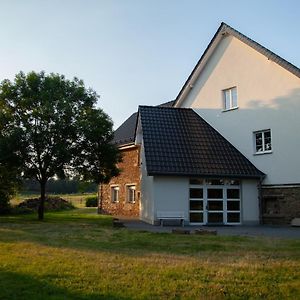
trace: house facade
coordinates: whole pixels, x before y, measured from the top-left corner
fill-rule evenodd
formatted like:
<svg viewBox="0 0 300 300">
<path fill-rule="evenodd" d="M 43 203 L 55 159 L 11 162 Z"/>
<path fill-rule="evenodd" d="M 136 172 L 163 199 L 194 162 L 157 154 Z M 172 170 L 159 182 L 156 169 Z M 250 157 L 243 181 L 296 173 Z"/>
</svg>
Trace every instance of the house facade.
<svg viewBox="0 0 300 300">
<path fill-rule="evenodd" d="M 179 94 L 175 106 L 192 108 L 239 150 L 260 170 L 266 174 L 262 184 L 262 215 L 264 223 L 288 223 L 293 218 L 300 215 L 300 160 L 299 156 L 300 142 L 299 130 L 300 126 L 300 70 L 267 49 L 222 22 L 219 29 Z"/>
<path fill-rule="evenodd" d="M 152 224 L 158 223 L 158 215 L 165 212 L 182 212 L 185 217 L 185 222 L 194 225 L 217 224 L 242 225 L 264 223 L 286 224 L 296 217 L 300 217 L 300 160 L 298 156 L 300 120 L 299 116 L 300 100 L 300 70 L 280 57 L 226 24 L 222 23 L 212 40 L 179 93 L 171 108 L 141 107 L 135 117 L 135 132 L 131 140 L 131 145 L 139 148 L 139 203 L 137 214 L 143 220 Z M 109 192 L 104 195 L 102 203 L 112 204 L 112 188 L 116 181 L 109 184 Z M 120 208 L 117 214 L 128 214 Z M 107 212 L 114 213 L 110 208 Z"/>
</svg>

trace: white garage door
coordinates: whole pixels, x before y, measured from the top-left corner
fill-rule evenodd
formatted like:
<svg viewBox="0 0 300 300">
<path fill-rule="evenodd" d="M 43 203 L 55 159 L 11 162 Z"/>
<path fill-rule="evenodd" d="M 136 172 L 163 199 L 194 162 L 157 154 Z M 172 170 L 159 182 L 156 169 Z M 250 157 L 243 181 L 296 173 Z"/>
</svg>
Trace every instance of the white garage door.
<svg viewBox="0 0 300 300">
<path fill-rule="evenodd" d="M 241 200 L 240 181 L 231 179 L 212 179 L 192 178 L 190 180 L 189 195 L 189 220 L 191 225 L 206 224 L 241 224 Z"/>
</svg>

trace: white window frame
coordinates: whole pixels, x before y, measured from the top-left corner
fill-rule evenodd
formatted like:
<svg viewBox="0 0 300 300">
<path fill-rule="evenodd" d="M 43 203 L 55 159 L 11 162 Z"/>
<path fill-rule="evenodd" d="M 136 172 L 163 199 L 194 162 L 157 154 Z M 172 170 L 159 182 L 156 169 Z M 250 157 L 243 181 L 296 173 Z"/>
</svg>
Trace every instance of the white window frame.
<svg viewBox="0 0 300 300">
<path fill-rule="evenodd" d="M 120 191 L 120 186 L 118 185 L 111 185 L 110 188 L 111 202 L 114 203 L 119 203 Z M 117 193 L 114 192 L 118 191 L 117 192 Z"/>
<path fill-rule="evenodd" d="M 271 129 L 263 129 L 265 130 L 261 130 L 253 132 L 254 150 L 254 154 L 257 155 L 272 153 L 273 151 L 272 134 L 272 133 Z M 257 151 L 257 149 L 256 138 L 257 134 L 262 134 L 262 151 Z M 270 132 L 270 140 L 271 148 L 270 150 L 266 150 L 265 139 L 265 134 L 266 132 Z"/>
<path fill-rule="evenodd" d="M 126 199 L 128 203 L 132 203 L 132 204 L 136 202 L 137 193 L 136 190 L 136 184 L 126 184 Z M 132 190 L 134 191 L 133 195 L 133 200 L 129 198 L 131 194 L 130 194 Z"/>
<path fill-rule="evenodd" d="M 222 90 L 223 102 L 223 112 L 224 112 L 237 109 L 238 107 L 238 99 L 237 88 L 238 87 L 234 86 L 233 87 Z M 236 92 L 236 105 L 234 105 L 233 97 L 233 93 L 234 89 Z M 227 92 L 229 92 L 229 107 L 226 107 L 227 100 L 226 95 Z"/>
</svg>

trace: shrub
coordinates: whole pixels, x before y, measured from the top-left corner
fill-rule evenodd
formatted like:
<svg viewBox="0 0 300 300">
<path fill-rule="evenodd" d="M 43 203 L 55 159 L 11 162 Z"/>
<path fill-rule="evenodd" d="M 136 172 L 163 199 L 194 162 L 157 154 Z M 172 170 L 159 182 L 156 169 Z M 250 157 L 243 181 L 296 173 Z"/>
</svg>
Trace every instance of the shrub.
<svg viewBox="0 0 300 300">
<path fill-rule="evenodd" d="M 90 197 L 86 198 L 86 207 L 97 207 L 98 205 L 98 197 L 96 196 L 92 196 L 94 197 Z"/>
</svg>

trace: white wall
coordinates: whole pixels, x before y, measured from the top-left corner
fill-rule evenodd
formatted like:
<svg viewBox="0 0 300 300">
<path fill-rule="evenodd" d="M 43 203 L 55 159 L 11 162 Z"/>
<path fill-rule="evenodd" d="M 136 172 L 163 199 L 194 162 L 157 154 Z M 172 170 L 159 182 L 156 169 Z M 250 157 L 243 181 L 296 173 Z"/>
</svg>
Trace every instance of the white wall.
<svg viewBox="0 0 300 300">
<path fill-rule="evenodd" d="M 154 196 L 155 210 L 155 218 L 157 211 L 177 211 L 184 212 L 186 221 L 189 219 L 189 179 L 185 177 L 165 176 L 155 176 L 153 185 L 154 193 L 153 198 Z"/>
<path fill-rule="evenodd" d="M 254 180 L 244 180 L 243 179 L 241 188 L 242 202 L 241 200 L 242 215 L 241 217 L 243 226 L 244 225 L 254 225 L 259 224 L 259 196 L 258 189 L 257 184 L 258 186 L 258 181 Z"/>
<path fill-rule="evenodd" d="M 267 174 L 264 184 L 277 184 L 300 183 L 300 161 L 299 157 L 300 141 L 300 79 L 253 49 L 232 36 L 223 38 L 201 73 L 190 92 L 182 103 L 180 107 L 191 107 L 226 138 L 238 149 L 258 168 Z M 262 130 L 271 128 L 273 154 L 254 155 L 254 148 L 253 131 Z M 223 112 L 223 103 L 222 90 L 233 86 L 237 86 L 239 109 Z"/>
<path fill-rule="evenodd" d="M 140 215 L 140 219 L 146 222 L 153 224 L 154 220 L 154 209 L 153 188 L 153 176 L 148 176 L 147 174 L 144 147 L 143 143 L 142 143 L 140 152 L 141 158 L 141 191 Z"/>
</svg>

